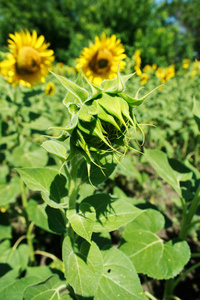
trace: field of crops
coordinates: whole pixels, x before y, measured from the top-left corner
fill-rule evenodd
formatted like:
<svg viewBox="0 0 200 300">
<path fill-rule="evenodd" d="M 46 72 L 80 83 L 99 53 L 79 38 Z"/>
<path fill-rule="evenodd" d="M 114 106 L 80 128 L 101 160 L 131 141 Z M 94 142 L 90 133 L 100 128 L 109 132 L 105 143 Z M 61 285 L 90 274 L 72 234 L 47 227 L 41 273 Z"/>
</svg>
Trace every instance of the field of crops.
<svg viewBox="0 0 200 300">
<path fill-rule="evenodd" d="M 199 61 L 184 60 L 181 66 L 171 65 L 165 68 L 155 65 L 141 66 L 140 52 L 136 51 L 132 56 L 123 60 L 126 64 L 118 75 L 99 83 L 89 76 L 79 74 L 80 69 L 53 61 L 51 71 L 45 77 L 45 82 L 32 85 L 33 78 L 25 81 L 23 60 L 19 63 L 13 74 L 12 68 L 7 73 L 5 66 L 0 64 L 1 73 L 0 82 L 0 264 L 0 299 L 20 300 L 65 299 L 123 299 L 127 300 L 152 299 L 169 299 L 194 300 L 199 299 L 200 293 L 199 285 L 200 249 L 199 237 L 200 231 L 199 203 L 200 197 L 200 142 L 200 68 Z M 43 56 L 51 57 L 52 53 L 43 51 Z M 1 61 L 5 60 L 5 53 L 1 53 Z"/>
</svg>

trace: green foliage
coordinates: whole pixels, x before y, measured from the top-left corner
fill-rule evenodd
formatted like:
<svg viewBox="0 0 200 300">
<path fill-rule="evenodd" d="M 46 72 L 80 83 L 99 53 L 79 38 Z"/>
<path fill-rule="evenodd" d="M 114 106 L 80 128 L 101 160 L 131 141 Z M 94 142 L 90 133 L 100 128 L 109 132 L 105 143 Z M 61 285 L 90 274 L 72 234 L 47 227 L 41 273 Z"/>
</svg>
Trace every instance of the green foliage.
<svg viewBox="0 0 200 300">
<path fill-rule="evenodd" d="M 162 4 L 155 1 L 121 0 L 113 1 L 93 1 L 89 0 L 79 1 L 64 0 L 59 2 L 55 0 L 47 1 L 36 1 L 32 2 L 25 0 L 20 1 L 15 0 L 10 2 L 1 0 L 0 5 L 3 18 L 0 19 L 0 44 L 6 46 L 8 34 L 22 29 L 37 30 L 38 34 L 43 34 L 55 52 L 56 59 L 74 65 L 73 59 L 78 57 L 83 47 L 88 46 L 88 40 L 94 41 L 95 36 L 100 35 L 104 32 L 109 35 L 115 34 L 120 38 L 125 46 L 127 55 L 131 57 L 136 49 L 142 49 L 142 55 L 143 63 L 148 64 L 156 63 L 164 65 L 179 61 L 186 57 L 192 58 L 194 54 L 193 41 L 198 44 L 198 32 L 197 25 L 193 25 L 190 32 L 182 32 L 180 26 L 169 21 L 170 13 L 169 9 Z M 198 14 L 194 13 L 189 18 L 184 18 L 191 26 L 194 17 L 195 24 L 198 24 Z M 192 7 L 187 0 L 188 6 Z M 195 9 L 198 11 L 198 4 Z M 196 46 L 195 50 L 200 49 Z M 185 5 L 184 1 L 181 7 Z M 191 42 L 187 41 L 189 37 Z"/>
<path fill-rule="evenodd" d="M 187 0 L 185 1 L 177 0 L 171 2 L 167 4 L 167 9 L 170 13 L 181 25 L 185 32 L 185 34 L 188 38 L 189 43 L 194 45 L 194 50 L 196 54 L 196 56 L 199 60 L 199 51 L 200 45 L 198 37 L 200 34 L 199 24 L 200 18 L 198 13 L 197 12 L 200 8 L 200 4 L 198 0 Z"/>
</svg>

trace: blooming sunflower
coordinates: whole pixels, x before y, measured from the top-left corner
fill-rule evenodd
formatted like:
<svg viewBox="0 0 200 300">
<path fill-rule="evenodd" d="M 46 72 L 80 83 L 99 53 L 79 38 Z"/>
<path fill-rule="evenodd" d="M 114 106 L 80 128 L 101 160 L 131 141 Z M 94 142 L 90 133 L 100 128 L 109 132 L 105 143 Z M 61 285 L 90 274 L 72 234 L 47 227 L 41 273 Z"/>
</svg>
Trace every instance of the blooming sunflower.
<svg viewBox="0 0 200 300">
<path fill-rule="evenodd" d="M 54 95 L 55 89 L 55 84 L 54 83 L 50 81 L 51 82 L 48 82 L 47 86 L 46 84 L 45 93 L 47 95 L 52 95 L 50 96 Z"/>
<path fill-rule="evenodd" d="M 45 82 L 45 77 L 48 73 L 48 69 L 51 68 L 51 65 L 54 60 L 54 54 L 53 50 L 47 49 L 50 44 L 45 42 L 45 39 L 43 35 L 38 37 L 36 31 L 34 30 L 31 35 L 27 29 L 26 31 L 15 32 L 15 34 L 10 34 L 9 36 L 8 45 L 10 52 L 8 55 L 7 60 L 2 61 L 0 64 L 0 70 L 2 75 L 6 78 L 8 82 L 13 84 L 15 86 L 19 84 L 30 87 L 35 83 Z"/>
<path fill-rule="evenodd" d="M 111 79 L 117 77 L 117 68 L 120 61 L 126 57 L 125 50 L 122 44 L 120 39 L 116 39 L 116 35 L 112 35 L 111 37 L 106 37 L 105 33 L 103 33 L 100 38 L 96 36 L 95 39 L 95 43 L 87 48 L 85 47 L 82 52 L 82 54 L 77 60 L 78 64 L 76 66 L 77 70 L 80 72 L 81 69 L 89 79 L 92 82 L 99 86 L 104 79 Z M 122 61 L 119 66 L 119 70 L 122 71 L 125 66 L 125 62 Z"/>
</svg>

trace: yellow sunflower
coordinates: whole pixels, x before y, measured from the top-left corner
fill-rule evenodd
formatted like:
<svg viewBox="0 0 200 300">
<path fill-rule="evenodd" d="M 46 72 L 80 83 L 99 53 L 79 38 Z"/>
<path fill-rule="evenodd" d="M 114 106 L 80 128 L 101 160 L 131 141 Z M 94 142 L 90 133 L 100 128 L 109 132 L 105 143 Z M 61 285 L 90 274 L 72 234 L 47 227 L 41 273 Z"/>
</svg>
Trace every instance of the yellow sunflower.
<svg viewBox="0 0 200 300">
<path fill-rule="evenodd" d="M 48 95 L 52 95 L 50 96 L 54 95 L 55 89 L 55 84 L 54 83 L 50 81 L 50 83 L 49 81 L 45 88 L 45 94 Z"/>
<path fill-rule="evenodd" d="M 76 67 L 78 71 L 82 70 L 91 82 L 99 86 L 104 79 L 111 79 L 117 77 L 117 68 L 119 63 L 122 59 L 126 57 L 125 50 L 122 44 L 121 45 L 121 40 L 116 38 L 116 35 L 112 35 L 111 37 L 106 37 L 105 33 L 103 33 L 100 38 L 96 36 L 95 39 L 95 43 L 91 45 L 87 48 L 85 47 L 82 52 L 82 55 L 77 59 L 77 63 Z M 122 61 L 119 66 L 119 70 L 120 72 L 124 69 L 125 65 L 125 61 Z"/>
<path fill-rule="evenodd" d="M 43 35 L 38 37 L 36 31 L 34 30 L 31 35 L 27 29 L 26 31 L 15 32 L 15 34 L 10 34 L 9 36 L 8 45 L 10 52 L 8 55 L 7 60 L 2 61 L 0 64 L 0 70 L 2 75 L 6 78 L 8 82 L 13 84 L 15 86 L 19 84 L 30 87 L 35 83 L 45 82 L 45 77 L 48 73 L 48 71 L 51 67 L 52 62 L 54 61 L 53 50 L 47 49 L 50 44 L 45 42 L 45 39 Z"/>
</svg>

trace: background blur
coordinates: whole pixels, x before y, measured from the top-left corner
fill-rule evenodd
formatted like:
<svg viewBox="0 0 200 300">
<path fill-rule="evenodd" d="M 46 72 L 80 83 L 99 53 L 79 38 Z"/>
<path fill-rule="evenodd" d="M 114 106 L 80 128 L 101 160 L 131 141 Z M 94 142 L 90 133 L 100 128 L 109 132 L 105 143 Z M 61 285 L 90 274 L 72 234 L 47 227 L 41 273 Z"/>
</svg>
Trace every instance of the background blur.
<svg viewBox="0 0 200 300">
<path fill-rule="evenodd" d="M 163 67 L 176 63 L 178 66 L 186 58 L 193 60 L 200 58 L 200 13 L 200 0 L 177 0 L 173 1 L 145 0 L 42 0 L 14 0 L 10 1 L 4 0 L 0 0 L 0 50 L 6 52 L 8 34 L 27 28 L 30 32 L 34 29 L 40 34 L 44 35 L 47 42 L 51 42 L 51 47 L 55 52 L 56 60 L 67 64 L 73 66 L 83 47 L 88 45 L 89 40 L 94 41 L 94 37 L 104 32 L 108 35 L 114 34 L 121 39 L 125 47 L 127 56 L 131 57 L 136 49 L 141 50 L 142 65 L 157 63 L 156 64 Z"/>
</svg>

